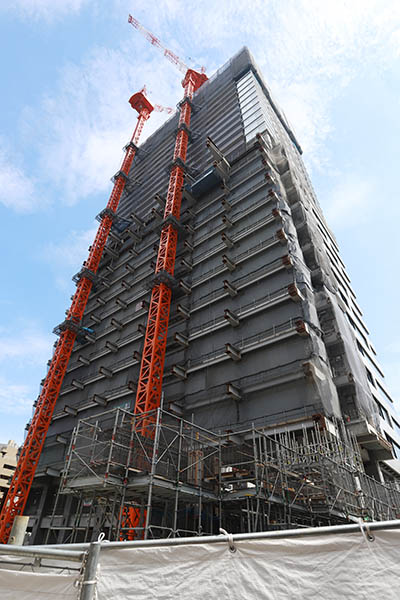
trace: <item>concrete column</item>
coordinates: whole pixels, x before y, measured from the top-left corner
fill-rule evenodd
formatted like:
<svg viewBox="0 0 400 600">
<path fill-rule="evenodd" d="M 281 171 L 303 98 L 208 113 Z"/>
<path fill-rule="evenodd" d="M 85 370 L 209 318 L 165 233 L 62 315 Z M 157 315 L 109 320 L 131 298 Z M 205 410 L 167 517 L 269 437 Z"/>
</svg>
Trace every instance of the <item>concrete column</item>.
<svg viewBox="0 0 400 600">
<path fill-rule="evenodd" d="M 23 545 L 26 532 L 29 520 L 29 516 L 16 516 L 14 520 L 9 539 L 8 544 L 21 546 Z"/>
</svg>

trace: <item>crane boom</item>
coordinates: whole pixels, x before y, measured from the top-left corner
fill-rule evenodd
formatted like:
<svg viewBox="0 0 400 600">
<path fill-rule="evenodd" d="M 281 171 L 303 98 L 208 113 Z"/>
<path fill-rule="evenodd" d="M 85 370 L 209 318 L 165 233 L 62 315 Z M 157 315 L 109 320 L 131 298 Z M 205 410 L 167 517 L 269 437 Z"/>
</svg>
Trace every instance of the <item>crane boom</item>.
<svg viewBox="0 0 400 600">
<path fill-rule="evenodd" d="M 173 108 L 169 107 L 165 107 L 161 105 L 157 104 L 154 105 L 154 110 L 157 112 L 166 112 L 167 114 L 171 114 L 175 112 L 175 111 Z"/>
<path fill-rule="evenodd" d="M 154 104 L 152 109 L 156 112 L 167 112 L 167 114 L 171 114 L 175 112 L 175 109 L 158 104 Z M 147 89 L 145 84 L 140 91 L 139 93 L 141 93 L 146 96 L 147 96 Z"/>
<path fill-rule="evenodd" d="M 127 21 L 136 29 L 154 46 L 160 50 L 169 61 L 173 64 L 184 74 L 186 74 L 189 68 L 177 55 L 163 45 L 161 41 L 153 34 L 141 25 L 139 21 L 130 14 Z"/>
<path fill-rule="evenodd" d="M 115 182 L 107 206 L 100 215 L 101 221 L 84 267 L 80 272 L 76 290 L 66 319 L 57 329 L 59 337 L 34 413 L 0 516 L 0 543 L 7 543 L 15 516 L 22 514 L 25 507 L 55 406 L 66 371 L 75 340 L 81 329 L 81 322 L 93 283 L 116 212 L 137 148 L 137 144 L 145 122 L 154 108 L 141 91 L 131 97 L 129 101 L 131 105 L 138 113 L 138 120 L 130 142 L 125 146 L 126 152 L 120 169 L 115 177 Z"/>
</svg>

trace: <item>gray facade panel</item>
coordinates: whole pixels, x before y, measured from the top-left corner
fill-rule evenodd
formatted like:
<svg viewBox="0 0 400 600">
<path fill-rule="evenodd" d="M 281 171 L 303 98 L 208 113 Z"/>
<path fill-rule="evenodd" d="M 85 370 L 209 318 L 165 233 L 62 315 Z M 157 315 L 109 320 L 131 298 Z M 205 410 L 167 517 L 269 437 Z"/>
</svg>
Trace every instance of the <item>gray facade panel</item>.
<svg viewBox="0 0 400 600">
<path fill-rule="evenodd" d="M 376 433 L 379 447 L 380 425 L 377 400 L 387 403 L 374 381 L 376 392 L 372 393 L 363 358 L 373 351 L 334 238 L 325 221 L 305 169 L 297 140 L 273 101 L 249 52 L 245 48 L 195 93 L 187 166 L 189 170 L 181 213 L 185 234 L 179 237 L 175 275 L 181 286 L 173 290 L 164 376 L 164 409 L 173 405 L 187 419 L 211 430 L 230 430 L 252 422 L 278 424 L 321 413 L 330 419 L 364 420 Z M 117 406 L 133 408 L 161 224 L 178 119 L 176 114 L 140 147 L 118 212 L 119 218 L 108 242 L 98 273 L 105 281 L 91 292 L 82 325 L 94 331 L 92 340 L 76 344 L 61 391 L 34 485 L 46 481 L 46 465 L 57 465 L 61 470 L 71 432 L 78 421 Z M 231 164 L 230 176 L 193 200 L 190 191 L 201 190 L 200 180 L 214 161 L 204 142 L 210 136 Z M 254 121 L 248 116 L 254 103 L 259 102 Z M 363 345 L 366 354 L 361 360 L 356 342 Z M 379 454 L 372 442 L 369 447 L 370 457 Z M 238 392 L 229 394 L 229 384 Z"/>
</svg>

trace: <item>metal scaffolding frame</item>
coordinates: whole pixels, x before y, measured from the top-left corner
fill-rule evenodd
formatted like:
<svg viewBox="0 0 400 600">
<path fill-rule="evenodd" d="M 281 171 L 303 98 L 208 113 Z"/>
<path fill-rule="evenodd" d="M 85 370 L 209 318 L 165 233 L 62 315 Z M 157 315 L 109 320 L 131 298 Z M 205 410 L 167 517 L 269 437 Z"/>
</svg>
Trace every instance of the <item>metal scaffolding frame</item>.
<svg viewBox="0 0 400 600">
<path fill-rule="evenodd" d="M 96 539 L 101 531 L 110 540 L 134 540 L 209 535 L 217 534 L 221 527 L 233 533 L 253 532 L 304 526 L 330 525 L 344 523 L 360 518 L 370 521 L 391 520 L 400 517 L 400 487 L 398 483 L 382 484 L 365 474 L 357 441 L 347 431 L 343 422 L 316 415 L 313 419 L 275 429 L 257 424 L 240 431 L 219 433 L 208 431 L 163 409 L 138 416 L 120 407 L 80 421 L 74 431 L 59 488 L 52 509 L 45 543 L 85 542 Z M 151 437 L 141 435 L 142 429 L 151 430 Z"/>
</svg>

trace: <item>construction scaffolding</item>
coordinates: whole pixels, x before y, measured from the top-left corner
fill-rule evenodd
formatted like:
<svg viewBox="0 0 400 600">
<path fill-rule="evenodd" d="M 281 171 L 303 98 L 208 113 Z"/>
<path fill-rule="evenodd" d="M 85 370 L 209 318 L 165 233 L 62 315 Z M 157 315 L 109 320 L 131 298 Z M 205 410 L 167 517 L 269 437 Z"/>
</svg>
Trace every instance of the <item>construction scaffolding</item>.
<svg viewBox="0 0 400 600">
<path fill-rule="evenodd" d="M 86 542 L 97 538 L 102 531 L 108 540 L 127 540 L 216 534 L 221 527 L 233 533 L 262 531 L 295 527 L 340 524 L 359 518 L 366 520 L 390 520 L 400 517 L 400 484 L 381 484 L 365 474 L 357 442 L 346 430 L 343 423 L 317 415 L 309 423 L 293 424 L 277 430 L 253 425 L 247 429 L 220 433 L 211 432 L 162 409 L 139 416 L 118 407 L 89 419 L 80 420 L 74 432 L 57 494 L 52 507 L 46 543 Z M 152 428 L 152 437 L 141 435 L 143 427 Z"/>
</svg>

